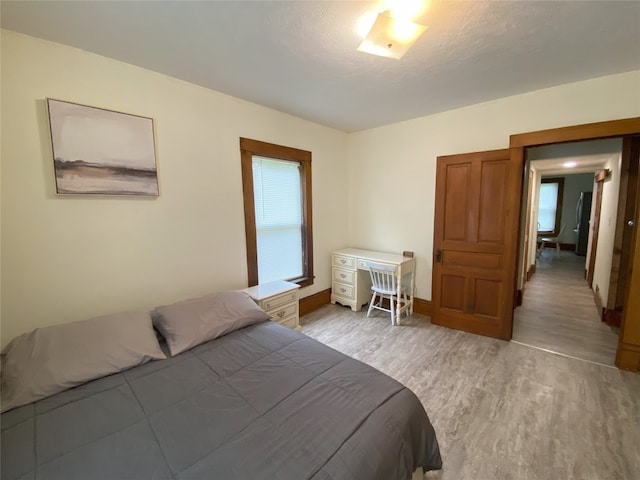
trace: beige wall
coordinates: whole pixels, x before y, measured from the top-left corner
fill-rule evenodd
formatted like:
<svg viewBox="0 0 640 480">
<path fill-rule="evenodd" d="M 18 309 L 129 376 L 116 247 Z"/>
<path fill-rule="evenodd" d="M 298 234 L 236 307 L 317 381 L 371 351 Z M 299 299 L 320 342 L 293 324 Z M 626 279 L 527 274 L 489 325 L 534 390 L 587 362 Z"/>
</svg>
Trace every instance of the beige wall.
<svg viewBox="0 0 640 480">
<path fill-rule="evenodd" d="M 342 167 L 346 160 L 347 134 L 137 67 L 76 49 L 2 30 L 1 112 L 2 304 L 1 332 L 3 346 L 15 335 L 39 326 L 76 320 L 127 309 L 149 309 L 157 305 L 216 290 L 247 287 L 245 239 L 238 137 L 242 136 L 313 151 L 313 217 L 316 281 L 301 293 L 305 296 L 330 287 L 329 252 L 347 245 L 347 180 Z M 48 97 L 152 117 L 155 121 L 160 193 L 158 198 L 56 197 L 45 101 Z"/>
<path fill-rule="evenodd" d="M 175 79 L 83 51 L 2 30 L 1 259 L 2 345 L 15 335 L 36 327 L 134 308 L 142 309 L 215 290 L 246 287 L 246 262 L 238 137 L 243 136 L 313 151 L 313 216 L 316 282 L 302 291 L 303 297 L 330 287 L 329 255 L 333 249 L 352 246 L 390 251 L 415 250 L 418 262 L 417 294 L 430 300 L 435 158 L 440 155 L 507 147 L 509 134 L 640 115 L 640 72 L 617 75 L 511 97 L 349 135 Z M 155 122 L 161 195 L 155 199 L 130 198 L 60 197 L 55 195 L 45 100 L 49 97 L 153 117 Z"/>
<path fill-rule="evenodd" d="M 417 258 L 417 296 L 426 299 L 431 299 L 432 255 L 436 156 L 501 148 L 509 146 L 509 135 L 570 125 L 640 116 L 640 70 L 541 90 L 356 133 L 349 135 L 349 243 L 354 246 L 375 248 L 391 251 L 414 250 Z"/>
</svg>

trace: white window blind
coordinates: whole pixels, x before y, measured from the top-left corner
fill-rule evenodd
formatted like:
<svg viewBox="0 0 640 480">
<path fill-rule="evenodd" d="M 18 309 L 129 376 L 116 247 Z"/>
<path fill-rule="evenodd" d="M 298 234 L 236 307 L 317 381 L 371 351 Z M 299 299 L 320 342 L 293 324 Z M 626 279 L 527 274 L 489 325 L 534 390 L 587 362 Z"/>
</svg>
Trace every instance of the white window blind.
<svg viewBox="0 0 640 480">
<path fill-rule="evenodd" d="M 538 222 L 539 224 L 538 231 L 554 231 L 555 229 L 557 202 L 558 202 L 558 193 L 559 183 L 542 183 L 540 187 L 539 203 Z"/>
<path fill-rule="evenodd" d="M 301 179 L 299 162 L 274 159 L 252 155 L 252 162 L 258 267 L 258 282 L 264 283 L 276 280 L 286 280 L 303 276 L 303 263 L 302 232 L 303 225 Z"/>
</svg>

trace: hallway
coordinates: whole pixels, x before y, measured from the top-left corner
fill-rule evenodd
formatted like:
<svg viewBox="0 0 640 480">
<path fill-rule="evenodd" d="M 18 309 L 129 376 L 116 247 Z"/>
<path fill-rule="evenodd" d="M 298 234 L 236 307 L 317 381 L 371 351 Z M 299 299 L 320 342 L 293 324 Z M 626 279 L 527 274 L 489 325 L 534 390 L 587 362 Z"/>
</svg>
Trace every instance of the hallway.
<svg viewBox="0 0 640 480">
<path fill-rule="evenodd" d="M 576 358 L 611 366 L 614 365 L 618 339 L 618 331 L 601 322 L 593 297 L 593 293 L 584 278 L 585 257 L 578 256 L 571 252 L 562 251 L 559 259 L 553 249 L 546 249 L 536 263 L 536 272 L 526 286 L 522 305 L 515 310 L 513 332 L 513 341 Z"/>
</svg>

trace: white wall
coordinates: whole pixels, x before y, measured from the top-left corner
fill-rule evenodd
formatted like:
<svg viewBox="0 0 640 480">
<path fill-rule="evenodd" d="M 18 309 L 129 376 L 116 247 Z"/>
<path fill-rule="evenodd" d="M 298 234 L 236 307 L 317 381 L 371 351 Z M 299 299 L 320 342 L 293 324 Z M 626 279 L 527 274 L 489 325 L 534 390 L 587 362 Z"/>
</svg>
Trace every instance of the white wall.
<svg viewBox="0 0 640 480">
<path fill-rule="evenodd" d="M 3 346 L 15 335 L 37 327 L 130 309 L 150 309 L 157 305 L 213 291 L 247 286 L 245 239 L 239 145 L 242 136 L 312 151 L 313 213 L 315 283 L 301 292 L 305 296 L 330 287 L 330 251 L 347 246 L 347 179 L 344 167 L 347 150 L 347 134 L 172 78 L 80 50 L 3 30 L 1 34 L 1 111 L 2 305 L 1 333 Z M 45 98 L 49 97 L 151 117 L 155 120 L 160 194 L 158 198 L 56 197 Z"/>
<path fill-rule="evenodd" d="M 436 157 L 440 155 L 504 148 L 509 146 L 509 135 L 563 126 L 640 116 L 640 70 L 561 86 L 510 97 L 378 128 L 355 133 L 349 136 L 349 245 L 391 251 L 414 250 L 417 258 L 417 296 L 426 299 L 431 299 L 432 254 Z"/>
<path fill-rule="evenodd" d="M 598 292 L 604 306 L 607 303 L 613 253 L 613 249 L 615 237 L 619 191 L 621 160 L 621 153 L 611 155 L 604 168 L 611 169 L 611 176 L 604 182 L 601 207 L 601 211 L 598 235 L 596 255 L 594 266 L 593 287 L 594 292 Z M 595 204 L 595 184 L 593 188 L 594 194 L 594 202 Z M 592 207 L 592 212 L 596 209 Z"/>
</svg>

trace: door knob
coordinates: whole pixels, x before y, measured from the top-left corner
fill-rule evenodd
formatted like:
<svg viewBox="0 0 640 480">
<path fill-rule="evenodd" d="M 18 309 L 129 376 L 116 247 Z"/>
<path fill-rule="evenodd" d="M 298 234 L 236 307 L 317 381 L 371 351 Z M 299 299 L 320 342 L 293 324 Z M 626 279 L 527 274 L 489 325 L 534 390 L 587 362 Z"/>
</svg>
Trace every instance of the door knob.
<svg viewBox="0 0 640 480">
<path fill-rule="evenodd" d="M 635 226 L 635 221 L 633 220 L 629 220 L 627 223 L 627 225 L 632 227 Z"/>
<path fill-rule="evenodd" d="M 440 263 L 441 259 L 442 252 L 438 248 L 435 253 L 435 259 L 436 263 Z"/>
</svg>

